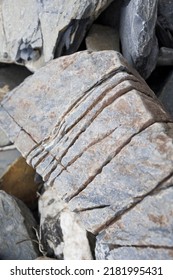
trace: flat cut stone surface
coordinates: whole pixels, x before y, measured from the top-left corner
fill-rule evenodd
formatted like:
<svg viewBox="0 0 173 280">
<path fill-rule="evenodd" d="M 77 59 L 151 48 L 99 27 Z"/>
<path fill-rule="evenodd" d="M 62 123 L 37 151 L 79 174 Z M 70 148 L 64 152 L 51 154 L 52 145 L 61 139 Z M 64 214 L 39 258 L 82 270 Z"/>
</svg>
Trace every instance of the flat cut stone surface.
<svg viewBox="0 0 173 280">
<path fill-rule="evenodd" d="M 0 111 L 0 124 L 16 146 L 26 158 L 28 163 L 34 167 L 46 183 L 47 189 L 45 195 L 51 193 L 57 202 L 62 200 L 70 210 L 74 211 L 87 230 L 98 235 L 97 247 L 104 245 L 102 231 L 107 229 L 124 215 L 135 208 L 157 190 L 161 194 L 162 187 L 166 191 L 170 186 L 168 182 L 173 175 L 172 169 L 173 163 L 173 124 L 171 116 L 167 113 L 145 82 L 134 69 L 130 67 L 124 59 L 118 52 L 112 51 L 92 52 L 84 51 L 60 58 L 51 62 L 26 80 L 23 84 L 8 94 L 2 103 Z M 44 229 L 49 233 L 60 227 L 61 220 L 53 217 L 46 224 L 51 226 Z M 167 247 L 158 247 L 160 253 L 158 259 L 168 255 Z M 134 253 L 134 258 L 139 252 L 139 260 L 146 251 L 139 251 L 134 248 L 129 255 Z M 166 204 L 167 197 L 163 196 L 160 203 L 163 210 Z M 54 251 L 61 252 L 62 246 L 55 242 Z M 107 258 L 104 251 L 98 254 L 98 258 Z M 152 224 L 144 215 L 149 231 Z M 157 256 L 153 246 L 150 252 L 150 256 Z M 52 203 L 50 194 L 46 204 Z M 109 239 L 114 238 L 114 234 L 112 230 Z M 171 239 L 170 234 L 166 233 L 166 238 Z M 127 234 L 131 241 L 135 238 Z M 112 248 L 108 247 L 108 255 Z M 145 211 L 142 207 L 140 214 Z M 47 241 L 51 235 L 47 234 Z M 123 247 L 132 246 L 124 244 Z M 141 232 L 138 239 L 141 240 Z M 171 203 L 169 209 L 173 208 Z"/>
</svg>

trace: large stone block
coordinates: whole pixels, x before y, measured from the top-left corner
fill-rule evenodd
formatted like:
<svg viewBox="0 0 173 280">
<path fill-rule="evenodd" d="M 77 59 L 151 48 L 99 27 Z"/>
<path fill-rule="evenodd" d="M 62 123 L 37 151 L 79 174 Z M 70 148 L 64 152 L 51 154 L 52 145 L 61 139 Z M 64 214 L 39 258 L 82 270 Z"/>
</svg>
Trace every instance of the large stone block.
<svg viewBox="0 0 173 280">
<path fill-rule="evenodd" d="M 61 199 L 65 202 L 67 208 L 77 213 L 87 230 L 98 235 L 97 248 L 107 247 L 109 252 L 111 249 L 104 240 L 103 229 L 108 233 L 111 226 L 109 239 L 113 243 L 116 236 L 113 230 L 117 226 L 116 221 L 140 205 L 145 199 L 151 200 L 151 213 L 157 196 L 150 199 L 150 195 L 156 191 L 162 198 L 160 202 L 161 208 L 165 209 L 168 197 L 163 195 L 161 190 L 170 191 L 169 179 L 173 176 L 172 168 L 173 160 L 173 125 L 171 116 L 166 112 L 154 94 L 135 70 L 130 67 L 119 53 L 113 51 L 91 52 L 85 51 L 66 56 L 53 61 L 38 71 L 17 88 L 7 95 L 2 104 L 0 114 L 1 125 L 20 151 L 26 158 L 28 163 L 34 167 L 46 183 L 47 188 L 51 187 L 57 200 Z M 146 254 L 146 258 L 149 258 L 145 251 L 138 250 L 135 246 L 140 246 L 140 242 L 134 243 L 129 231 L 129 244 L 119 244 L 123 250 L 128 246 L 136 248 L 130 248 L 129 255 L 140 258 Z M 139 209 L 140 214 L 148 225 L 146 231 L 150 236 L 150 226 L 152 222 L 148 220 L 144 208 Z M 158 258 L 165 256 L 172 258 L 163 245 L 158 244 L 161 254 Z M 156 249 L 152 246 L 150 255 L 153 259 L 156 255 Z M 102 253 L 97 253 L 98 258 L 107 258 L 102 249 Z M 140 231 L 135 238 L 141 240 Z M 162 225 L 160 225 L 160 239 L 162 232 Z M 154 246 L 159 242 L 156 238 Z M 172 209 L 171 202 L 168 211 Z M 110 251 L 110 257 L 115 258 Z M 169 232 L 167 238 L 171 239 Z M 45 192 L 51 192 L 51 188 Z M 133 220 L 130 215 L 129 220 Z"/>
</svg>

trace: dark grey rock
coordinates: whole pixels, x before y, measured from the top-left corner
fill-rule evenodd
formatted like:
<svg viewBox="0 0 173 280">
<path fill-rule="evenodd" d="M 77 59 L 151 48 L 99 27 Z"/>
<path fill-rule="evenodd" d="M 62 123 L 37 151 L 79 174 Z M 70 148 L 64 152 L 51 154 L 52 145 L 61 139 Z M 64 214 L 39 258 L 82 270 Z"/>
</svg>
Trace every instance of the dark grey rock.
<svg viewBox="0 0 173 280">
<path fill-rule="evenodd" d="M 120 36 L 122 47 L 122 52 L 125 57 L 132 66 L 134 66 L 145 79 L 148 78 L 154 69 L 157 63 L 158 51 L 159 51 L 157 39 L 155 35 L 155 29 L 157 17 L 157 8 L 158 0 L 145 0 L 147 1 L 139 0 L 126 0 L 124 5 L 122 7 L 121 13 L 120 32 Z"/>
<path fill-rule="evenodd" d="M 173 70 L 167 79 L 161 91 L 159 96 L 159 100 L 163 103 L 166 109 L 171 115 L 173 118 Z"/>
<path fill-rule="evenodd" d="M 158 10 L 157 29 L 157 35 L 162 46 L 168 47 L 169 48 L 173 48 L 173 0 L 166 1 L 164 0 L 158 0 Z"/>
<path fill-rule="evenodd" d="M 3 191 L 0 191 L 0 219 L 1 223 L 0 230 L 0 259 L 9 260 L 11 259 L 16 260 L 20 260 L 33 259 L 37 258 L 40 254 L 38 250 L 38 246 L 36 244 L 33 240 L 37 241 L 33 227 L 37 226 L 36 222 L 33 217 L 30 211 L 20 200 L 13 197 L 9 195 Z"/>
<path fill-rule="evenodd" d="M 96 23 L 103 25 L 109 26 L 116 30 L 119 30 L 120 16 L 120 12 L 123 1 L 121 0 L 114 0 L 100 15 L 96 21 Z"/>
<path fill-rule="evenodd" d="M 173 66 L 173 48 L 171 48 L 161 47 L 159 51 L 158 62 L 157 61 L 158 66 Z"/>
</svg>

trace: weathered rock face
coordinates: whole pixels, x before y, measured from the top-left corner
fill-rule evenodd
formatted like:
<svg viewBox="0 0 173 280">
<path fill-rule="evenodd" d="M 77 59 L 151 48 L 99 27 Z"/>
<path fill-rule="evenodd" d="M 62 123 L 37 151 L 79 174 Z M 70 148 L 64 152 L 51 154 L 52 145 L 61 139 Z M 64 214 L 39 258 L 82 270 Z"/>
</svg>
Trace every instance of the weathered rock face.
<svg viewBox="0 0 173 280">
<path fill-rule="evenodd" d="M 38 71 L 21 85 L 10 93 L 3 102 L 0 113 L 0 123 L 11 139 L 26 158 L 28 163 L 32 165 L 43 178 L 49 188 L 50 185 L 56 194 L 56 198 L 65 201 L 71 210 L 77 212 L 86 229 L 98 236 L 97 249 L 97 258 L 115 258 L 109 246 L 109 239 L 113 245 L 116 237 L 114 230 L 117 226 L 117 222 L 128 214 L 127 219 L 123 221 L 124 227 L 128 228 L 128 219 L 132 220 L 133 216 L 130 211 L 134 210 L 134 217 L 140 210 L 139 221 L 142 216 L 148 226 L 148 237 L 153 221 L 149 220 L 147 213 L 152 213 L 155 206 L 153 199 L 160 200 L 160 207 L 163 211 L 169 197 L 162 193 L 162 188 L 167 193 L 169 185 L 169 180 L 173 175 L 172 171 L 173 157 L 173 126 L 172 119 L 164 110 L 162 106 L 145 82 L 126 62 L 119 53 L 112 51 L 105 51 L 101 52 L 81 52 L 70 56 L 62 57 L 53 61 Z M 134 237 L 127 233 L 129 242 L 119 244 L 119 258 L 129 247 L 129 258 L 142 258 L 144 253 L 148 259 L 147 252 L 138 250 L 142 234 L 142 227 L 139 235 Z M 161 238 L 162 224 L 158 225 L 160 234 L 150 251 L 150 257 L 155 258 L 157 254 L 154 247 L 159 246 L 160 254 L 158 258 L 172 258 L 171 240 L 166 246 L 170 246 L 169 254 L 165 248 L 166 240 L 161 245 L 157 244 Z M 166 224 L 171 231 L 172 222 L 168 213 L 173 207 L 170 200 L 170 206 L 165 211 Z M 158 197 L 149 197 L 158 191 Z M 104 240 L 109 232 L 110 233 L 108 242 Z M 152 215 L 159 216 L 161 212 L 157 211 Z M 151 207 L 144 211 L 151 202 Z M 150 240 L 148 239 L 145 246 L 148 246 Z M 142 207 L 143 200 L 147 203 Z M 169 231 L 167 238 L 171 239 Z M 151 238 L 155 238 L 154 232 Z M 129 227 L 129 232 L 133 230 Z"/>
<path fill-rule="evenodd" d="M 0 62 L 10 63 L 12 62 L 26 65 L 31 71 L 33 71 L 42 66 L 50 60 L 63 54 L 68 54 L 77 50 L 87 30 L 93 21 L 101 12 L 105 8 L 113 1 L 111 0 L 76 0 L 67 1 L 55 0 L 50 1 L 32 0 L 23 1 L 19 0 L 16 1 L 8 0 L 0 2 L 0 40 L 1 44 L 0 57 Z"/>
<path fill-rule="evenodd" d="M 127 212 L 125 213 L 113 223 L 97 237 L 96 254 L 97 259 L 147 259 L 173 259 L 173 244 L 172 231 L 173 225 L 172 214 L 173 192 L 172 184 L 173 182 L 173 176 L 165 190 L 165 184 L 163 184 L 160 191 L 153 192 L 144 198 Z"/>
<path fill-rule="evenodd" d="M 125 57 L 131 65 L 135 67 L 144 78 L 148 77 L 156 66 L 158 53 L 158 43 L 155 34 L 155 29 L 157 17 L 157 8 L 158 0 L 145 0 L 147 1 L 139 0 L 125 0 L 124 6 L 122 6 L 122 10 L 120 22 L 120 35 L 122 47 L 122 52 Z"/>
<path fill-rule="evenodd" d="M 17 259 L 15 260 L 24 259 L 34 259 L 38 257 L 39 253 L 38 249 L 33 240 L 36 240 L 36 237 L 34 233 L 33 227 L 36 227 L 37 224 L 28 208 L 19 200 L 7 194 L 3 191 L 0 191 L 0 219 L 1 223 L 0 230 L 0 259 Z"/>
</svg>

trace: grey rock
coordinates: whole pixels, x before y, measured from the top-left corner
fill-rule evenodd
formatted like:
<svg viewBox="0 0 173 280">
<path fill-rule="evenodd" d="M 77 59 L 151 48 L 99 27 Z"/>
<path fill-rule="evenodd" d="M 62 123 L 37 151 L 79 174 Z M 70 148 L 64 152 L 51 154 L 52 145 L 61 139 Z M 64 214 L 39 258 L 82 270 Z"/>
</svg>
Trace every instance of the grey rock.
<svg viewBox="0 0 173 280">
<path fill-rule="evenodd" d="M 0 130 L 0 147 L 2 147 L 10 145 L 11 143 L 8 138 L 4 131 L 1 129 Z"/>
<path fill-rule="evenodd" d="M 13 140 L 16 146 L 26 158 L 28 163 L 34 167 L 46 183 L 45 197 L 47 191 L 54 192 L 53 202 L 62 200 L 70 210 L 75 212 L 86 229 L 94 234 L 98 234 L 105 228 L 109 229 L 110 223 L 118 219 L 131 209 L 137 207 L 143 199 L 148 196 L 156 190 L 160 191 L 169 187 L 168 181 L 172 176 L 173 152 L 173 124 L 171 116 L 166 112 L 161 104 L 142 78 L 125 60 L 118 52 L 112 51 L 92 52 L 84 51 L 69 56 L 65 56 L 51 62 L 39 70 L 21 85 L 6 96 L 2 103 L 0 111 L 0 124 L 8 134 L 9 138 Z M 50 221 L 45 219 L 45 223 L 52 225 L 45 230 L 53 232 L 56 221 L 52 215 Z M 164 196 L 160 205 L 164 209 L 167 200 Z M 61 223 L 58 219 L 57 229 Z M 103 239 L 98 242 L 103 245 Z M 54 249 L 60 243 L 55 243 Z M 143 255 L 139 251 L 139 258 Z M 46 200 L 51 203 L 51 199 Z"/>
<path fill-rule="evenodd" d="M 173 118 L 173 91 L 172 93 L 173 85 L 173 71 L 172 71 L 166 81 L 162 89 L 158 98 L 159 98 L 159 99 L 164 105 L 166 109 L 171 115 Z"/>
<path fill-rule="evenodd" d="M 155 29 L 157 17 L 157 8 L 158 0 L 145 0 L 147 1 L 139 0 L 126 0 L 124 5 L 122 6 L 120 28 L 120 36 L 122 47 L 122 52 L 125 57 L 132 66 L 134 66 L 145 79 L 148 78 L 154 69 L 157 63 L 157 59 L 159 50 L 158 45 L 157 39 L 155 33 Z"/>
<path fill-rule="evenodd" d="M 74 260 L 87 260 L 92 259 L 92 255 L 87 237 L 87 233 L 80 221 L 78 216 L 74 213 L 69 210 L 67 204 L 58 198 L 57 195 L 56 189 L 50 188 L 39 198 L 39 211 L 41 220 L 40 224 L 41 236 L 42 243 L 47 254 L 55 256 L 57 259 Z"/>
<path fill-rule="evenodd" d="M 93 0 L 95 1 L 87 0 L 83 1 L 79 0 L 61 1 L 62 0 L 42 1 L 32 0 L 24 1 L 18 0 L 14 2 L 10 0 L 0 2 L 0 40 L 1 44 L 0 57 L 0 61 L 6 63 L 15 63 L 22 64 L 32 71 L 34 71 L 55 57 L 59 57 L 63 54 L 70 54 L 77 50 L 81 43 L 87 30 L 95 19 L 113 0 Z"/>
<path fill-rule="evenodd" d="M 159 51 L 158 62 L 157 61 L 158 66 L 173 66 L 173 49 L 171 48 L 161 47 Z"/>
<path fill-rule="evenodd" d="M 21 155 L 17 149 L 16 150 L 14 146 L 6 146 L 8 147 L 4 147 L 1 149 L 0 147 L 0 179 L 2 176 L 7 170 L 11 164 L 21 156 Z"/>
<path fill-rule="evenodd" d="M 168 47 L 169 48 L 173 48 L 173 0 L 166 1 L 164 0 L 158 0 L 158 10 L 157 29 L 157 35 L 162 46 Z"/>
<path fill-rule="evenodd" d="M 162 19 L 163 21 L 164 28 L 168 29 L 169 28 L 172 32 L 173 30 L 173 0 L 166 1 L 162 0 L 159 0 L 158 3 L 158 18 Z"/>
<path fill-rule="evenodd" d="M 163 248 L 163 249 L 152 248 L 146 247 L 148 248 L 130 247 L 123 247 L 110 250 L 109 250 L 108 246 L 103 246 L 102 244 L 98 244 L 100 245 L 97 245 L 96 250 L 97 251 L 96 256 L 97 260 L 146 260 L 172 260 L 173 256 L 173 250 L 171 249 L 167 249 Z"/>
<path fill-rule="evenodd" d="M 140 258 L 149 259 L 172 259 L 173 253 L 173 243 L 172 230 L 173 226 L 172 215 L 173 191 L 172 185 L 165 189 L 161 189 L 160 191 L 144 197 L 142 201 L 138 203 L 131 209 L 125 213 L 118 219 L 97 236 L 96 255 L 96 259 L 119 259 L 142 259 Z"/>
<path fill-rule="evenodd" d="M 119 43 L 119 34 L 112 28 L 108 26 L 99 25 L 97 24 L 93 24 L 85 40 L 86 44 L 87 50 L 92 51 L 112 50 L 118 51 L 120 50 Z"/>
<path fill-rule="evenodd" d="M 33 240 L 36 240 L 36 237 L 34 233 L 33 227 L 36 227 L 36 222 L 33 217 L 30 211 L 20 200 L 13 197 L 7 194 L 3 191 L 0 191 L 0 218 L 1 222 L 0 233 L 0 259 L 4 259 L 9 260 L 11 259 L 16 260 L 36 259 L 39 255 L 38 249 Z"/>
</svg>

